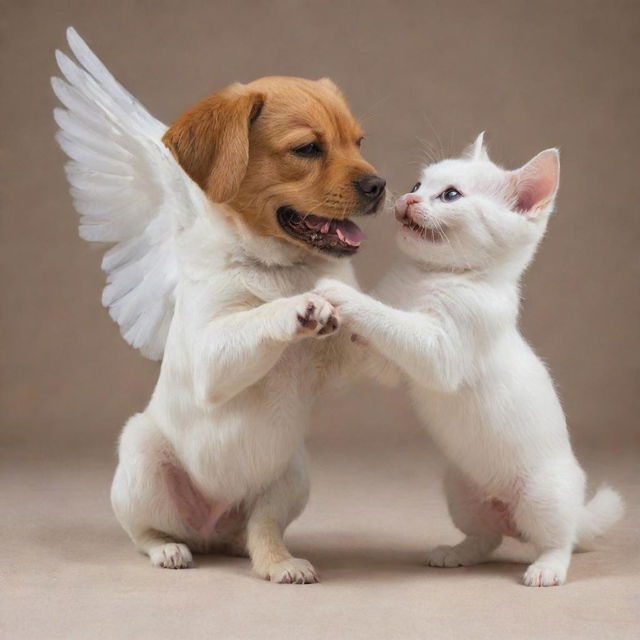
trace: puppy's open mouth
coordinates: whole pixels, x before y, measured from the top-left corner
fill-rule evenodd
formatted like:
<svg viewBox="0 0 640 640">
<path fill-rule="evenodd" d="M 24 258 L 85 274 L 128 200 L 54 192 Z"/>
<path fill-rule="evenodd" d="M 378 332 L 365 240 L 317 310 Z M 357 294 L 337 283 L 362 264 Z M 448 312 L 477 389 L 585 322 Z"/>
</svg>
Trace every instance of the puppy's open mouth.
<svg viewBox="0 0 640 640">
<path fill-rule="evenodd" d="M 424 226 L 417 223 L 406 214 L 400 221 L 403 226 L 408 229 L 421 236 L 422 238 L 434 243 L 438 243 L 446 240 L 445 229 L 443 226 L 435 228 Z"/>
<path fill-rule="evenodd" d="M 282 228 L 292 237 L 303 242 L 316 249 L 337 256 L 346 256 L 355 254 L 366 235 L 355 223 L 348 219 L 338 219 L 328 218 L 311 214 L 302 214 L 289 205 L 278 208 L 277 214 L 278 220 Z"/>
</svg>

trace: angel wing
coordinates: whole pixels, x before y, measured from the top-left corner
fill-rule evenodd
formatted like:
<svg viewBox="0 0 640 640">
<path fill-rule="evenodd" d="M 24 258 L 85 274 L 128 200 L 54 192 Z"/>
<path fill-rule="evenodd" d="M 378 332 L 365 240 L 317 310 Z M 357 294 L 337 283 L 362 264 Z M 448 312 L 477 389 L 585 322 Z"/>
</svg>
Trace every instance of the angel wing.
<svg viewBox="0 0 640 640">
<path fill-rule="evenodd" d="M 140 103 L 118 83 L 72 27 L 67 30 L 67 42 L 80 65 L 56 50 L 57 64 L 66 80 L 52 78 L 53 91 L 67 109 L 54 109 L 54 117 L 60 128 L 55 138 L 70 159 L 65 168 L 75 208 L 81 216 L 79 229 L 81 237 L 90 242 L 114 244 L 103 256 L 102 267 L 108 278 L 101 301 L 118 324 L 124 339 L 148 358 L 161 360 L 174 308 L 175 289 L 178 279 L 178 264 L 175 240 L 178 231 L 189 226 L 199 214 L 212 214 L 212 206 L 202 191 L 183 170 L 161 140 L 167 127 L 148 113 Z"/>
</svg>

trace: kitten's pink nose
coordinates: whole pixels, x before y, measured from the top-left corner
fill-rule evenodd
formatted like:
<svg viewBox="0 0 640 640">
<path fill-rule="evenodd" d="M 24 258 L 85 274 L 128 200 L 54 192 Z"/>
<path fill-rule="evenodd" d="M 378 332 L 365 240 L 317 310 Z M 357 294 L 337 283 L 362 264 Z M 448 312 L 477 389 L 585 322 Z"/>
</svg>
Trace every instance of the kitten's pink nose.
<svg viewBox="0 0 640 640">
<path fill-rule="evenodd" d="M 406 217 L 408 208 L 412 205 L 422 202 L 422 200 L 419 196 L 412 194 L 407 194 L 397 200 L 395 207 L 395 215 L 396 219 L 401 220 Z"/>
</svg>

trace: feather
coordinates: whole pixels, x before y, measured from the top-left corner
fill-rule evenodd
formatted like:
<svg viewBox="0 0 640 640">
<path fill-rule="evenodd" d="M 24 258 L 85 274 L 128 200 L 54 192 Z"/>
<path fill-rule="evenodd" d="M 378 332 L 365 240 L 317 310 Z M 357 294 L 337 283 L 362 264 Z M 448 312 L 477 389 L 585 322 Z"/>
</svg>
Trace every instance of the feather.
<svg viewBox="0 0 640 640">
<path fill-rule="evenodd" d="M 87 241 L 114 245 L 104 255 L 102 265 L 107 281 L 101 300 L 118 324 L 124 339 L 150 359 L 161 359 L 174 310 L 176 288 L 180 271 L 175 239 L 178 230 L 192 224 L 197 215 L 211 215 L 213 209 L 203 193 L 185 173 L 161 141 L 167 127 L 155 118 L 127 91 L 120 85 L 74 30 L 70 27 L 67 32 L 68 43 L 78 63 L 57 50 L 56 60 L 65 79 L 52 78 L 52 89 L 64 107 L 54 109 L 54 117 L 59 129 L 55 138 L 70 159 L 65 168 L 74 205 L 80 216 L 79 234 Z"/>
</svg>

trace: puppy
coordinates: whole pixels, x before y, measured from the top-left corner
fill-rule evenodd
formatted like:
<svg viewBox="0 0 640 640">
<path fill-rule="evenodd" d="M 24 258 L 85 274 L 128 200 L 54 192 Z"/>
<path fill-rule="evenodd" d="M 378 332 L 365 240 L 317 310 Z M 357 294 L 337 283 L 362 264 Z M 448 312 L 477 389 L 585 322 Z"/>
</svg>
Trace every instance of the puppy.
<svg viewBox="0 0 640 640">
<path fill-rule="evenodd" d="M 413 191 L 398 199 L 395 209 L 399 224 L 398 243 L 406 258 L 382 286 L 383 298 L 395 306 L 388 306 L 341 283 L 322 282 L 318 292 L 336 306 L 352 329 L 367 341 L 371 349 L 406 376 L 415 405 L 430 433 L 450 461 L 445 485 L 451 517 L 466 539 L 454 546 L 441 546 L 429 553 L 428 564 L 439 567 L 470 565 L 486 561 L 505 535 L 532 542 L 539 554 L 522 578 L 526 586 L 553 586 L 565 582 L 573 548 L 602 533 L 623 515 L 622 498 L 610 488 L 602 488 L 585 504 L 585 475 L 572 452 L 563 411 L 548 371 L 518 331 L 519 281 L 546 229 L 559 184 L 559 154 L 554 148 L 542 152 L 517 171 L 506 171 L 489 160 L 481 135 L 462 158 L 445 160 L 425 168 Z"/>
<path fill-rule="evenodd" d="M 334 307 L 310 291 L 322 275 L 356 285 L 349 261 L 365 237 L 350 216 L 374 214 L 384 198 L 385 182 L 359 152 L 363 133 L 333 81 L 270 76 L 247 84 L 235 84 L 202 100 L 166 129 L 117 83 L 72 29 L 68 41 L 85 71 L 59 53 L 59 64 L 69 83 L 54 79 L 54 89 L 68 110 L 57 112 L 60 143 L 72 158 L 68 171 L 76 206 L 83 215 L 80 232 L 86 239 L 117 242 L 102 264 L 110 279 L 103 298 L 129 341 L 151 357 L 163 357 L 159 378 L 147 409 L 128 420 L 120 438 L 119 461 L 110 495 L 116 516 L 139 550 L 147 554 L 154 566 L 178 569 L 192 565 L 192 552 L 222 551 L 250 556 L 257 575 L 279 583 L 317 582 L 317 573 L 307 560 L 292 557 L 282 540 L 286 527 L 302 510 L 309 494 L 303 441 L 313 400 L 339 369 L 344 348 Z"/>
</svg>

